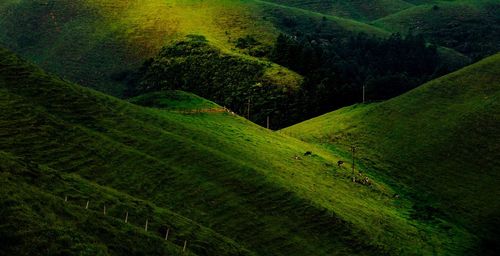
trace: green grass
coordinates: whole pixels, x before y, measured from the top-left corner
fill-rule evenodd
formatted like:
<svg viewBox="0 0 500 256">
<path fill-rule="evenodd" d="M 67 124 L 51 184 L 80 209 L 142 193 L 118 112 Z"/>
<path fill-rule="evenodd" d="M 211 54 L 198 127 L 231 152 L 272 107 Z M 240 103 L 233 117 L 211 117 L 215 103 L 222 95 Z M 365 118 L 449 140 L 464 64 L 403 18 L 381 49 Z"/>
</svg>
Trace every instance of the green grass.
<svg viewBox="0 0 500 256">
<path fill-rule="evenodd" d="M 0 251 L 2 255 L 173 255 L 181 255 L 184 241 L 189 240 L 188 255 L 253 255 L 230 239 L 166 209 L 160 208 L 149 202 L 132 197 L 112 189 L 100 186 L 73 174 L 62 173 L 0 151 L 0 199 L 2 223 L 0 230 L 3 245 Z M 168 241 L 164 240 L 166 230 L 170 228 Z M 148 220 L 148 233 L 144 229 L 146 219 Z M 129 213 L 126 224 L 124 221 L 127 211 Z M 85 209 L 88 200 L 89 208 Z M 103 214 L 106 206 L 106 215 Z"/>
<path fill-rule="evenodd" d="M 217 104 L 195 95 L 194 94 L 181 91 L 162 91 L 158 92 L 154 92 L 145 94 L 129 99 L 129 102 L 133 103 L 137 105 L 162 109 L 186 111 L 197 110 L 215 110 L 222 109 Z"/>
<path fill-rule="evenodd" d="M 478 246 L 493 254 L 498 242 L 498 229 L 500 206 L 498 199 L 500 192 L 497 182 L 499 178 L 500 126 L 500 79 L 497 74 L 500 69 L 500 55 L 498 54 L 468 67 L 428 83 L 408 93 L 385 102 L 365 105 L 361 104 L 341 109 L 283 130 L 282 133 L 295 136 L 305 141 L 321 144 L 337 153 L 346 155 L 351 144 L 358 144 L 358 153 L 362 164 L 375 175 L 379 175 L 390 184 L 398 185 L 406 196 L 414 198 L 417 203 L 437 209 L 435 216 L 446 219 L 465 227 L 472 233 L 477 234 L 482 240 Z"/>
<path fill-rule="evenodd" d="M 377 19 L 411 7 L 414 6 L 406 1 L 398 0 L 367 0 L 369 1 L 351 0 L 344 1 L 338 0 L 321 0 L 315 1 L 293 0 L 269 0 L 269 2 L 273 2 L 281 4 L 314 11 L 325 14 L 348 18 L 360 21 L 367 21 Z"/>
<path fill-rule="evenodd" d="M 443 46 L 454 49 L 469 56 L 476 60 L 494 54 L 500 50 L 500 28 L 499 21 L 500 17 L 499 6 L 499 2 L 494 0 L 461 0 L 457 1 L 436 1 L 432 3 L 420 5 L 384 17 L 373 22 L 372 24 L 388 31 L 406 33 L 409 31 L 422 34 L 431 41 Z"/>
<path fill-rule="evenodd" d="M 124 86 L 111 79 L 113 74 L 138 67 L 145 59 L 155 56 L 163 46 L 191 34 L 197 34 L 205 36 L 211 44 L 225 51 L 236 53 L 235 43 L 238 38 L 250 35 L 265 44 L 271 44 L 280 31 L 285 31 L 281 21 L 285 17 L 296 17 L 303 25 L 300 29 L 307 31 L 321 21 L 324 15 L 307 11 L 269 4 L 265 2 L 250 0 L 239 1 L 223 0 L 196 1 L 192 0 L 155 0 L 147 1 L 131 0 L 85 0 L 81 1 L 43 0 L 21 0 L 17 1 L 1 1 L 0 6 L 0 43 L 45 68 L 75 82 L 115 95 L 121 95 Z M 351 30 L 372 33 L 384 33 L 380 29 L 359 22 L 328 16 L 324 30 L 340 33 Z M 276 65 L 274 68 L 285 69 Z"/>
<path fill-rule="evenodd" d="M 64 177 L 72 177 L 80 182 L 90 182 L 97 193 L 127 197 L 125 193 L 161 209 L 166 208 L 196 222 L 225 237 L 224 241 L 237 243 L 233 249 L 244 248 L 258 255 L 374 255 L 428 254 L 455 255 L 465 254 L 474 245 L 475 237 L 460 227 L 443 219 L 438 219 L 431 223 L 411 217 L 413 202 L 408 198 L 392 198 L 396 191 L 375 175 L 369 175 L 373 182 L 371 187 L 352 182 L 348 164 L 341 168 L 335 167 L 339 158 L 327 150 L 257 126 L 240 117 L 224 112 L 182 113 L 176 110 L 141 107 L 64 81 L 49 75 L 2 50 L 0 54 L 0 151 L 48 167 Z M 51 197 L 56 194 L 59 198 L 71 188 L 49 184 L 36 187 L 32 181 L 20 181 L 16 179 L 6 180 L 11 189 L 4 192 L 2 198 L 9 198 L 15 186 L 28 186 L 21 207 L 36 208 L 30 199 L 40 188 Z M 84 229 L 71 219 L 66 225 L 82 236 L 94 236 L 92 229 Z M 232 254 L 230 250 L 222 248 L 224 244 L 206 238 L 204 247 Z M 90 194 L 92 189 L 82 189 L 83 194 L 69 194 L 83 199 Z M 186 106 L 199 104 L 196 97 L 189 96 Z M 99 249 L 110 245 L 106 237 L 100 238 Z M 161 93 L 151 96 L 153 102 L 163 101 Z M 52 212 L 58 207 L 46 207 L 43 211 Z M 19 219 L 31 221 L 30 214 Z M 304 156 L 305 151 L 313 151 L 312 156 Z M 113 208 L 118 215 L 124 208 Z M 127 249 L 127 244 L 117 243 Z M 74 211 L 82 211 L 79 205 Z M 128 228 L 120 225 L 119 230 Z"/>
</svg>

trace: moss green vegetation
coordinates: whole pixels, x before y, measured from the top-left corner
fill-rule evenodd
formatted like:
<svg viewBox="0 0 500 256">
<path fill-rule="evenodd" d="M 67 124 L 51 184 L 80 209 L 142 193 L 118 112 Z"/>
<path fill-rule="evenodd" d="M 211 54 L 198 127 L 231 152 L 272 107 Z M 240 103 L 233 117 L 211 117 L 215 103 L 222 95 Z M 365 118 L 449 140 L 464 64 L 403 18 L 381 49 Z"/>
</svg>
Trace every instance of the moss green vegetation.
<svg viewBox="0 0 500 256">
<path fill-rule="evenodd" d="M 430 41 L 456 50 L 467 55 L 475 60 L 494 54 L 500 50 L 500 3 L 495 0 L 460 0 L 458 1 L 435 1 L 431 3 L 416 6 L 387 16 L 373 22 L 373 24 L 389 31 L 405 33 L 409 31 L 425 35 Z"/>
<path fill-rule="evenodd" d="M 222 236 L 207 228 L 163 208 L 158 207 L 150 203 L 88 181 L 76 175 L 64 173 L 39 165 L 31 161 L 0 151 L 0 199 L 2 223 L 0 230 L 2 244 L 1 255 L 176 255 L 180 255 L 185 241 L 189 241 L 187 255 L 253 255 L 230 239 Z M 144 229 L 146 220 L 148 220 L 148 233 Z M 167 230 L 169 230 L 168 241 L 164 240 Z M 88 200 L 89 206 L 85 208 Z"/>
<path fill-rule="evenodd" d="M 213 110 L 217 110 L 221 109 L 218 105 L 212 102 L 191 93 L 180 91 L 175 91 L 167 90 L 169 91 L 164 91 L 142 94 L 136 97 L 129 99 L 129 102 L 139 105 L 149 107 L 163 109 L 185 111 L 200 110 L 206 111 Z"/>
<path fill-rule="evenodd" d="M 18 0 L 14 1 L 1 1 L 0 6 L 0 43 L 49 70 L 78 83 L 115 95 L 121 95 L 124 87 L 111 79 L 112 75 L 141 65 L 146 58 L 155 56 L 164 45 L 190 34 L 197 34 L 205 36 L 211 44 L 225 51 L 236 52 L 235 45 L 238 39 L 250 35 L 265 44 L 271 44 L 280 31 L 289 30 L 286 21 L 290 17 L 296 20 L 294 29 L 306 30 L 318 27 L 322 24 L 322 29 L 336 34 L 351 30 L 372 33 L 385 33 L 381 29 L 355 21 L 329 16 L 324 18 L 318 13 L 271 4 L 266 2 L 249 0 L 242 1 L 222 0 L 199 1 L 195 0 L 153 0 L 147 1 L 131 0 L 92 0 L 74 1 L 52 0 Z"/>
<path fill-rule="evenodd" d="M 111 254 L 134 249 L 129 247 L 146 240 L 153 245 L 160 241 L 146 234 L 132 239 L 132 228 L 107 218 L 99 219 L 97 213 L 91 216 L 82 211 L 81 206 L 87 197 L 99 204 L 110 203 L 110 215 L 122 217 L 124 210 L 136 200 L 148 206 L 149 211 L 165 212 L 165 217 L 157 217 L 152 223 L 176 225 L 172 211 L 206 227 L 206 236 L 188 228 L 178 239 L 192 238 L 198 242 L 192 253 L 215 255 L 253 253 L 261 255 L 374 255 L 429 254 L 452 255 L 466 254 L 476 240 L 463 229 L 443 219 L 438 219 L 431 223 L 412 216 L 413 202 L 407 198 L 393 198 L 395 191 L 375 175 L 370 175 L 371 185 L 351 182 L 350 166 L 337 167 L 338 158 L 327 150 L 262 128 L 229 113 L 214 111 L 187 113 L 168 108 L 160 109 L 141 107 L 64 81 L 49 75 L 3 50 L 0 54 L 0 150 L 3 158 L 15 159 L 43 167 L 26 172 L 15 164 L 2 173 L 2 198 L 12 210 L 2 212 L 2 219 L 13 219 L 12 223 L 32 223 L 51 215 L 48 226 L 59 230 L 70 230 L 82 239 L 73 242 L 57 233 L 54 246 L 78 252 L 89 241 L 96 241 L 92 250 Z M 177 249 L 178 242 L 161 248 L 150 248 L 152 254 Z M 63 195 L 68 195 L 75 206 L 61 209 Z M 47 246 L 53 233 L 49 232 L 38 242 L 41 248 Z M 5 249 L 21 253 L 30 250 L 23 244 Z M 21 232 L 12 240 L 35 239 L 34 235 Z M 199 98 L 188 96 L 185 106 L 201 104 Z M 162 93 L 152 97 L 137 102 L 162 102 Z M 1 233 L 8 237 L 11 225 L 1 225 Z M 29 176 L 33 173 L 42 177 L 38 183 Z M 93 234 L 95 228 L 102 227 L 102 235 Z M 145 210 L 135 222 L 149 215 Z M 97 223 L 83 226 L 79 220 Z M 47 205 L 40 205 L 39 200 L 47 200 Z M 119 243 L 122 238 L 133 243 Z M 23 192 L 12 191 L 21 186 Z M 222 236 L 212 236 L 214 231 Z M 111 237 L 116 231 L 118 238 Z M 67 211 L 68 215 L 58 212 Z"/>
<path fill-rule="evenodd" d="M 358 105 L 341 109 L 283 130 L 283 134 L 290 134 L 307 141 L 321 144 L 340 154 L 347 154 L 351 144 L 357 145 L 359 158 L 363 166 L 375 175 L 379 175 L 392 184 L 396 184 L 404 195 L 415 199 L 415 208 L 425 210 L 420 213 L 413 214 L 416 218 L 425 219 L 444 218 L 467 228 L 469 232 L 480 238 L 480 243 L 476 246 L 485 251 L 481 255 L 498 252 L 500 213 L 499 191 L 498 183 L 500 172 L 500 78 L 497 74 L 500 70 L 500 53 L 468 67 L 428 83 L 408 93 L 385 102 L 376 104 Z"/>
<path fill-rule="evenodd" d="M 268 62 L 235 54 L 226 53 L 211 45 L 200 36 L 192 36 L 163 48 L 159 55 L 149 61 L 137 72 L 129 74 L 126 78 L 129 85 L 128 95 L 134 95 L 163 90 L 180 90 L 189 91 L 210 99 L 233 110 L 237 113 L 248 114 L 248 101 L 251 102 L 250 120 L 265 125 L 267 115 L 273 115 L 273 123 L 278 124 L 286 121 L 286 115 L 280 114 L 288 111 L 288 106 L 284 103 L 290 95 L 298 91 L 302 83 L 302 77 L 294 72 L 282 68 Z"/>
<path fill-rule="evenodd" d="M 408 8 L 413 7 L 413 4 L 408 3 L 407 1 L 399 0 L 367 0 L 363 1 L 357 0 L 323 0 L 315 1 L 293 0 L 268 0 L 271 2 L 280 3 L 278 4 L 286 5 L 313 11 L 325 14 L 365 21 L 371 20 L 383 17 Z"/>
</svg>

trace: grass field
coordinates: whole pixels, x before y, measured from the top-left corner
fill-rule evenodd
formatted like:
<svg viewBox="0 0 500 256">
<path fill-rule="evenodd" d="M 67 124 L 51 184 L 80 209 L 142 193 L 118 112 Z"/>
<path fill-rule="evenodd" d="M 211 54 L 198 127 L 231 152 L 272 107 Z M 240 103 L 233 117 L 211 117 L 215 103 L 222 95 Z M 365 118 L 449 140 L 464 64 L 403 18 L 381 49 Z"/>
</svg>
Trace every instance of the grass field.
<svg viewBox="0 0 500 256">
<path fill-rule="evenodd" d="M 360 164 L 375 175 L 379 175 L 390 184 L 401 187 L 405 197 L 415 198 L 417 208 L 426 208 L 429 215 L 419 217 L 428 218 L 434 216 L 446 219 L 465 227 L 480 237 L 482 241 L 478 246 L 493 255 L 498 249 L 498 225 L 500 221 L 500 205 L 498 200 L 500 193 L 497 184 L 499 179 L 500 139 L 500 80 L 498 76 L 500 69 L 500 55 L 498 54 L 473 65 L 428 83 L 410 92 L 383 103 L 361 104 L 341 109 L 283 130 L 282 133 L 292 135 L 305 141 L 320 144 L 338 154 L 347 156 L 351 145 L 357 145 Z"/>
<path fill-rule="evenodd" d="M 174 213 L 167 209 L 158 207 L 151 203 L 90 182 L 76 175 L 64 173 L 36 164 L 24 158 L 17 157 L 2 151 L 0 155 L 0 187 L 2 211 L 0 215 L 3 220 L 0 230 L 3 245 L 0 251 L 2 255 L 163 255 L 180 255 L 183 249 L 184 241 L 189 241 L 186 253 L 190 255 L 253 255 L 233 241 L 201 225 Z M 144 229 L 146 220 L 148 220 L 148 232 Z M 168 228 L 169 233 L 166 242 L 164 238 Z M 85 208 L 88 200 L 88 208 Z"/>
<path fill-rule="evenodd" d="M 138 106 L 67 82 L 47 74 L 17 58 L 4 49 L 0 53 L 0 144 L 3 157 L 43 165 L 42 176 L 61 175 L 63 179 L 74 180 L 58 186 L 55 178 L 54 184 L 45 181 L 33 184 L 16 165 L 1 175 L 13 177 L 2 179 L 2 198 L 14 198 L 13 188 L 20 187 L 27 193 L 17 193 L 25 208 L 13 223 L 25 221 L 36 222 L 44 217 L 32 215 L 39 207 L 33 201 L 33 193 L 43 192 L 43 197 L 52 203 L 41 208 L 63 230 L 72 229 L 85 241 L 98 240 L 95 250 L 113 251 L 116 242 L 109 240 L 110 233 L 117 232 L 123 238 L 130 227 L 121 225 L 105 228 L 103 237 L 95 237 L 92 230 L 81 227 L 78 220 L 83 218 L 80 205 L 92 194 L 92 202 L 102 195 L 111 201 L 113 214 L 120 214 L 124 208 L 115 206 L 119 201 L 134 200 L 130 195 L 159 211 L 174 212 L 207 227 L 206 235 L 216 232 L 222 237 L 216 241 L 199 234 L 198 253 L 203 254 L 203 250 L 221 251 L 220 255 L 238 251 L 266 255 L 374 255 L 429 254 L 452 255 L 466 254 L 474 245 L 476 237 L 443 218 L 430 222 L 412 217 L 414 203 L 411 198 L 395 198 L 394 194 L 402 192 L 384 182 L 384 178 L 367 172 L 373 184 L 365 185 L 351 182 L 350 166 L 337 167 L 338 157 L 327 150 L 260 127 L 224 111 L 180 111 L 175 107 L 171 109 L 169 102 L 186 109 L 202 105 L 214 110 L 214 105 L 197 97 L 181 93 L 177 96 L 157 94 L 146 100 L 134 99 L 138 103 L 151 106 L 151 102 L 161 102 L 158 109 Z M 68 210 L 74 216 L 59 224 L 61 199 L 64 194 L 78 198 L 77 208 Z M 65 241 L 74 253 L 81 253 L 82 247 L 71 247 L 77 242 Z M 8 219 L 18 215 L 16 211 L 4 211 L 2 217 Z M 178 245 L 165 244 L 163 251 L 176 250 Z M 17 239 L 34 238 L 21 232 Z M 9 231 L 9 226 L 0 226 L 3 235 Z M 193 240 L 194 233 L 187 230 L 186 236 Z M 48 239 L 40 241 L 40 246 L 46 246 Z M 96 225 L 105 224 L 105 220 L 99 220 Z M 128 248 L 126 243 L 115 246 Z M 80 187 L 77 191 L 71 190 L 72 186 Z M 144 235 L 154 243 L 159 241 Z M 157 221 L 175 221 L 162 218 Z M 140 244 L 142 238 L 133 241 Z M 21 251 L 27 248 L 20 244 Z"/>
</svg>

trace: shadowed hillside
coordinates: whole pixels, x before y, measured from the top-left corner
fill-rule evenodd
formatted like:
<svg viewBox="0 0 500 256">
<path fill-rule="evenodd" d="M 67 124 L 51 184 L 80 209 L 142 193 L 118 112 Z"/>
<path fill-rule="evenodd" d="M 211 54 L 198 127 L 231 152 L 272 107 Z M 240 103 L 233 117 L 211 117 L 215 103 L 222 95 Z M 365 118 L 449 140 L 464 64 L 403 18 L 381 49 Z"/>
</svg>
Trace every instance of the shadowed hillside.
<svg viewBox="0 0 500 256">
<path fill-rule="evenodd" d="M 436 1 L 433 3 L 421 5 L 387 16 L 373 22 L 373 24 L 389 31 L 396 32 L 406 33 L 410 31 L 424 35 L 429 41 L 450 48 L 454 49 L 470 57 L 476 61 L 480 59 L 496 53 L 500 50 L 500 2 L 493 0 L 460 0 L 456 1 Z"/>
<path fill-rule="evenodd" d="M 357 20 L 366 21 L 377 19 L 414 6 L 407 1 L 399 0 L 343 0 L 320 0 L 316 1 L 298 0 L 269 0 L 269 2 L 273 2 L 289 6 L 306 9 L 325 14 L 349 18 Z"/>
</svg>

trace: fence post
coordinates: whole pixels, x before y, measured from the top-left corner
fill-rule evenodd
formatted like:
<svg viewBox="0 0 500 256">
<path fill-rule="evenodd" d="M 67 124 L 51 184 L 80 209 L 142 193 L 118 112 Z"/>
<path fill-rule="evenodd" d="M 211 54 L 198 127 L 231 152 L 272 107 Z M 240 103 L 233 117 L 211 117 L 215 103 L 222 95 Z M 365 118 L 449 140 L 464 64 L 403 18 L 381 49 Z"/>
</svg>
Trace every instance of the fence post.
<svg viewBox="0 0 500 256">
<path fill-rule="evenodd" d="M 145 231 L 149 230 L 148 229 L 148 220 L 147 218 L 145 225 Z"/>
<path fill-rule="evenodd" d="M 125 223 L 128 223 L 128 210 L 126 213 L 125 219 Z"/>
<path fill-rule="evenodd" d="M 167 229 L 165 237 L 165 240 L 168 240 L 169 230 L 170 229 Z"/>
</svg>

